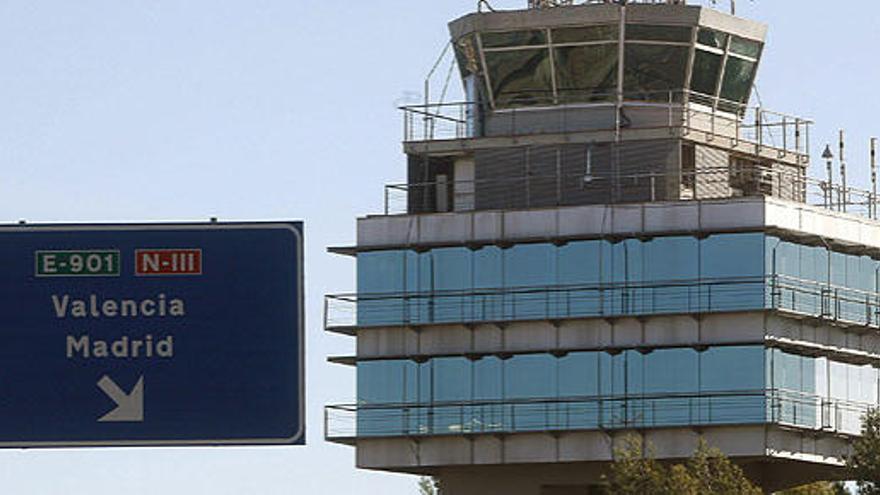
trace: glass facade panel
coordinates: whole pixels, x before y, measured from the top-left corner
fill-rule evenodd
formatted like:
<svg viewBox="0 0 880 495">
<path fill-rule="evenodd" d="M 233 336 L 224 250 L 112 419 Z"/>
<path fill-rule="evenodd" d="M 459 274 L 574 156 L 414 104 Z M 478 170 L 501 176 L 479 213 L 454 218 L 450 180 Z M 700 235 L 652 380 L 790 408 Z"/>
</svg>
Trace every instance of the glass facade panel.
<svg viewBox="0 0 880 495">
<path fill-rule="evenodd" d="M 734 57 L 729 57 L 726 66 L 720 96 L 722 99 L 737 103 L 744 103 L 748 101 L 752 85 L 757 67 L 757 63 Z"/>
<path fill-rule="evenodd" d="M 645 386 L 644 392 L 647 397 L 652 397 L 644 403 L 643 412 L 647 426 L 660 426 L 689 424 L 697 417 L 699 404 L 694 396 L 698 389 L 699 369 L 697 353 L 690 349 L 670 349 L 659 352 L 655 351 L 645 357 L 643 369 Z M 673 397 L 678 394 L 682 397 Z"/>
<path fill-rule="evenodd" d="M 496 246 L 479 248 L 473 255 L 474 289 L 474 295 L 472 299 L 472 312 L 475 321 L 499 321 L 504 319 L 503 306 L 503 297 L 499 290 L 505 286 L 504 277 L 504 251 Z"/>
<path fill-rule="evenodd" d="M 407 371 L 411 363 L 404 361 L 375 361 L 358 363 L 357 384 L 357 400 L 359 408 L 358 420 L 358 432 L 383 432 L 400 435 L 406 432 L 407 425 L 404 416 L 400 414 L 389 413 L 387 408 L 373 408 L 381 405 L 394 404 L 399 406 L 407 402 L 407 393 L 411 388 L 407 382 L 408 375 Z"/>
<path fill-rule="evenodd" d="M 767 350 L 768 360 L 768 370 L 773 371 L 770 386 L 774 398 L 768 405 L 770 418 L 774 421 L 812 428 L 823 428 L 846 433 L 859 433 L 861 416 L 868 407 L 877 407 L 878 370 L 871 366 L 856 365 L 819 358 L 797 355 L 777 349 Z"/>
<path fill-rule="evenodd" d="M 627 24 L 626 29 L 626 40 L 656 41 L 691 43 L 692 28 L 685 26 L 673 26 L 634 24 Z"/>
<path fill-rule="evenodd" d="M 542 45 L 547 44 L 546 31 L 542 30 L 528 30 L 526 31 L 494 32 L 487 32 L 481 33 L 482 45 L 485 48 L 494 48 L 524 46 L 529 46 Z"/>
<path fill-rule="evenodd" d="M 761 423 L 765 421 L 766 413 L 766 401 L 762 392 L 769 381 L 765 377 L 765 353 L 763 348 L 751 346 L 736 346 L 732 347 L 715 347 L 699 353 L 699 375 L 700 385 L 699 418 L 703 424 Z"/>
<path fill-rule="evenodd" d="M 440 404 L 433 408 L 431 416 L 433 422 L 431 426 L 433 431 L 437 433 L 460 433 L 470 431 L 470 410 L 464 405 L 473 399 L 472 380 L 472 362 L 464 358 L 436 358 L 431 361 L 433 367 L 432 372 L 432 385 L 433 401 Z M 456 405 L 445 406 L 444 403 L 451 403 Z"/>
<path fill-rule="evenodd" d="M 505 398 L 517 401 L 510 408 L 512 428 L 516 431 L 538 431 L 547 429 L 547 425 L 556 425 L 556 419 L 557 403 L 541 399 L 552 399 L 558 397 L 557 372 L 557 359 L 550 355 L 519 355 L 512 358 L 505 363 Z"/>
<path fill-rule="evenodd" d="M 731 53 L 732 53 L 756 59 L 761 55 L 762 44 L 760 42 L 746 39 L 735 36 L 733 36 L 731 40 L 730 49 Z"/>
<path fill-rule="evenodd" d="M 652 283 L 646 288 L 644 306 L 650 313 L 669 313 L 692 312 L 699 309 L 699 288 L 686 284 L 676 284 L 675 281 L 692 280 L 698 277 L 698 241 L 692 237 L 666 237 L 655 239 L 645 245 L 645 257 L 646 279 Z"/>
<path fill-rule="evenodd" d="M 624 92 L 628 98 L 665 102 L 669 100 L 670 92 L 674 92 L 675 97 L 684 87 L 690 48 L 673 46 L 627 43 L 625 49 L 624 84 Z"/>
<path fill-rule="evenodd" d="M 602 281 L 601 276 L 602 268 L 600 264 L 602 245 L 602 241 L 575 241 L 560 247 L 557 254 L 558 272 L 557 281 L 561 289 L 558 293 L 557 302 L 557 315 L 561 316 L 576 314 L 600 314 L 600 301 L 595 289 Z"/>
<path fill-rule="evenodd" d="M 613 44 L 559 47 L 555 48 L 556 81 L 560 103 L 603 101 L 613 99 L 617 88 L 618 56 L 617 45 Z"/>
<path fill-rule="evenodd" d="M 533 105 L 548 104 L 553 102 L 552 72 L 548 48 L 495 52 L 488 52 L 484 54 L 496 107 L 528 106 Z"/>
<path fill-rule="evenodd" d="M 878 370 L 872 366 L 850 364 L 757 346 L 721 346 L 699 351 L 689 348 L 659 349 L 646 353 L 629 350 L 618 352 L 574 352 L 560 355 L 542 354 L 515 355 L 504 360 L 492 355 L 473 360 L 460 357 L 438 357 L 421 364 L 406 360 L 366 361 L 358 363 L 358 435 L 363 436 L 419 434 L 456 434 L 472 432 L 527 431 L 734 424 L 778 423 L 852 433 L 859 432 L 861 413 L 878 403 Z"/>
<path fill-rule="evenodd" d="M 493 356 L 488 356 L 478 360 L 474 364 L 474 405 L 470 408 L 473 427 L 473 431 L 502 431 L 509 428 L 509 415 L 505 415 L 505 407 L 501 403 L 504 397 L 503 360 Z"/>
<path fill-rule="evenodd" d="M 701 307 L 710 311 L 718 308 L 724 308 L 728 310 L 748 309 L 761 307 L 764 297 L 764 261 L 761 256 L 749 256 L 742 253 L 760 253 L 764 247 L 764 234 L 749 233 L 711 236 L 700 243 L 700 277 L 708 282 L 701 290 Z"/>
<path fill-rule="evenodd" d="M 509 297 L 505 297 L 505 314 L 514 319 L 540 319 L 551 313 L 551 309 L 555 303 L 555 295 L 549 289 L 557 285 L 556 280 L 556 247 L 549 244 L 520 244 L 506 250 L 504 254 L 505 272 L 505 287 L 509 289 Z"/>
<path fill-rule="evenodd" d="M 697 42 L 702 45 L 723 50 L 726 49 L 727 41 L 729 36 L 727 33 L 705 28 L 701 28 L 698 33 Z"/>
<path fill-rule="evenodd" d="M 718 83 L 721 71 L 723 56 L 721 55 L 697 49 L 696 51 L 690 90 L 704 95 L 715 96 L 718 90 Z M 699 102 L 706 103 L 704 100 Z"/>
<path fill-rule="evenodd" d="M 406 320 L 405 301 L 402 297 L 393 297 L 388 294 L 400 295 L 406 291 L 406 253 L 401 251 L 378 251 L 359 254 L 357 268 L 358 289 L 360 295 L 357 310 L 357 320 L 359 325 L 372 325 L 398 322 Z"/>
<path fill-rule="evenodd" d="M 577 43 L 603 41 L 616 41 L 619 37 L 619 26 L 614 24 L 605 25 L 559 28 L 552 30 L 552 39 L 554 44 Z"/>
<path fill-rule="evenodd" d="M 598 372 L 599 354 L 595 352 L 575 352 L 560 359 L 558 365 L 560 402 L 558 411 L 560 426 L 565 429 L 594 429 L 598 427 L 600 408 L 596 399 L 599 395 L 599 377 Z"/>
<path fill-rule="evenodd" d="M 425 256 L 430 266 L 430 291 L 437 294 L 430 302 L 428 309 L 430 313 L 428 321 L 441 322 L 467 321 L 472 319 L 472 297 L 461 293 L 463 288 L 471 287 L 473 283 L 472 266 L 473 260 L 471 251 L 466 248 L 440 248 L 432 250 Z"/>
<path fill-rule="evenodd" d="M 757 233 L 717 234 L 701 239 L 685 235 L 644 239 L 574 241 L 560 245 L 545 243 L 518 244 L 505 250 L 494 246 L 473 250 L 465 248 L 440 248 L 418 253 L 411 251 L 380 251 L 359 253 L 358 263 L 357 323 L 362 326 L 524 320 L 727 311 L 773 308 L 864 325 L 879 326 L 877 284 L 880 262 L 868 256 L 830 251 L 824 246 L 811 246 Z"/>
<path fill-rule="evenodd" d="M 628 314 L 637 314 L 650 308 L 651 291 L 643 286 L 646 276 L 644 266 L 645 254 L 644 243 L 634 239 L 628 239 L 615 243 L 608 243 L 604 263 L 603 272 L 608 275 L 603 279 L 612 285 L 613 289 L 602 292 L 603 314 L 623 315 Z"/>
</svg>

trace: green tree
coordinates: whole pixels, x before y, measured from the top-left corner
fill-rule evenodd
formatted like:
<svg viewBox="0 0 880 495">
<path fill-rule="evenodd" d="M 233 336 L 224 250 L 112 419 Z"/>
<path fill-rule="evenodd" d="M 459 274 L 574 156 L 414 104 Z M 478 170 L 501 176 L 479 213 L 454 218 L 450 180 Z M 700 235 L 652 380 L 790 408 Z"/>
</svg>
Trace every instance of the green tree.
<svg viewBox="0 0 880 495">
<path fill-rule="evenodd" d="M 622 447 L 615 451 L 614 461 L 611 471 L 605 478 L 605 487 L 608 494 L 631 495 L 650 493 L 659 495 L 672 494 L 668 489 L 668 480 L 671 474 L 665 468 L 655 461 L 651 452 L 645 452 L 644 446 L 640 437 L 633 435 L 624 438 Z M 675 476 L 689 481 L 687 473 L 676 469 Z"/>
<path fill-rule="evenodd" d="M 753 484 L 745 475 L 742 469 L 727 458 L 720 450 L 710 447 L 701 439 L 697 449 L 687 464 L 688 470 L 697 487 L 696 493 L 710 493 L 723 495 L 748 494 L 762 495 L 762 491 Z"/>
<path fill-rule="evenodd" d="M 438 480 L 430 477 L 421 477 L 418 481 L 418 485 L 419 495 L 441 495 L 440 486 Z"/>
<path fill-rule="evenodd" d="M 847 459 L 847 465 L 850 475 L 857 483 L 860 495 L 880 495 L 880 411 L 873 409 L 864 414 L 862 428 L 862 435 L 852 442 L 853 453 Z"/>
<path fill-rule="evenodd" d="M 778 495 L 849 495 L 849 492 L 843 483 L 837 482 L 818 482 L 806 485 L 805 485 L 776 493 Z"/>
<path fill-rule="evenodd" d="M 658 495 L 700 495 L 708 493 L 724 495 L 761 495 L 761 490 L 751 483 L 740 468 L 729 460 L 719 451 L 708 446 L 705 442 L 701 441 L 693 455 L 685 464 L 678 464 L 667 467 L 655 460 L 650 445 L 646 449 L 639 436 L 627 436 L 621 448 L 615 451 L 615 460 L 609 472 L 604 478 L 604 487 L 609 494 L 622 495 L 639 495 L 647 493 Z"/>
</svg>

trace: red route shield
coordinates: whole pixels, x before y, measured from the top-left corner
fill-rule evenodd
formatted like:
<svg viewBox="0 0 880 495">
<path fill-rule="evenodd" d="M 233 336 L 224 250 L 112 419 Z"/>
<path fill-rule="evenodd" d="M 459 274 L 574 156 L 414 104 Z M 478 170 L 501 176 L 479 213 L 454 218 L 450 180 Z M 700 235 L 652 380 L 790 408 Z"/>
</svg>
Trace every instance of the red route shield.
<svg viewBox="0 0 880 495">
<path fill-rule="evenodd" d="M 142 276 L 183 275 L 202 275 L 202 249 L 140 249 L 135 251 L 135 275 Z"/>
</svg>

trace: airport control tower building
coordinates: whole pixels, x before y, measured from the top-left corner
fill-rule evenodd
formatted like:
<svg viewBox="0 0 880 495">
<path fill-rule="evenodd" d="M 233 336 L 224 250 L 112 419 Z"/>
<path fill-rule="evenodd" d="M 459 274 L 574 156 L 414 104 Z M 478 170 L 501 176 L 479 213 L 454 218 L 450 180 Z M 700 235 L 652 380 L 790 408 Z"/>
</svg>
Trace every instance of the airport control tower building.
<svg viewBox="0 0 880 495">
<path fill-rule="evenodd" d="M 359 468 L 438 476 L 447 495 L 561 495 L 590 493 L 626 435 L 640 435 L 663 461 L 688 458 L 701 438 L 730 456 L 766 491 L 843 476 L 842 461 L 868 407 L 877 406 L 880 359 L 880 237 L 875 193 L 853 189 L 832 178 L 831 150 L 827 151 L 829 177 L 809 178 L 811 121 L 750 106 L 750 95 L 764 48 L 766 26 L 686 1 L 629 2 L 532 2 L 519 11 L 478 11 L 455 20 L 448 26 L 466 99 L 460 103 L 431 103 L 403 108 L 407 183 L 386 188 L 386 212 L 357 219 L 357 245 L 331 250 L 357 259 L 357 293 L 326 296 L 326 329 L 356 338 L 356 355 L 330 359 L 357 368 L 356 400 L 326 407 L 326 438 L 354 446 Z"/>
</svg>

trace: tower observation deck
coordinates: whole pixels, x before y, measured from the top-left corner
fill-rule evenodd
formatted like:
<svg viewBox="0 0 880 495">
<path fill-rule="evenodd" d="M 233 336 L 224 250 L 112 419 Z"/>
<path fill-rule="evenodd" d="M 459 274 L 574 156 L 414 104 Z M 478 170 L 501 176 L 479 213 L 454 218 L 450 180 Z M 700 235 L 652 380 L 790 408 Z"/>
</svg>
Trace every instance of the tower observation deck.
<svg viewBox="0 0 880 495">
<path fill-rule="evenodd" d="M 357 367 L 357 400 L 326 407 L 326 438 L 356 446 L 358 467 L 438 476 L 449 494 L 561 495 L 590 493 L 612 460 L 614 448 L 627 435 L 641 435 L 664 461 L 687 458 L 702 438 L 731 456 L 757 484 L 770 491 L 843 475 L 843 460 L 868 408 L 877 406 L 880 383 L 880 225 L 876 220 L 876 195 L 808 177 L 811 120 L 754 107 L 749 100 L 765 47 L 766 25 L 686 2 L 586 2 L 532 0 L 524 10 L 475 12 L 452 21 L 448 27 L 465 98 L 461 103 L 429 102 L 402 108 L 407 182 L 385 187 L 385 212 L 358 219 L 358 244 L 330 250 L 357 258 L 357 292 L 326 296 L 325 329 L 357 338 L 357 355 L 330 359 Z"/>
</svg>

